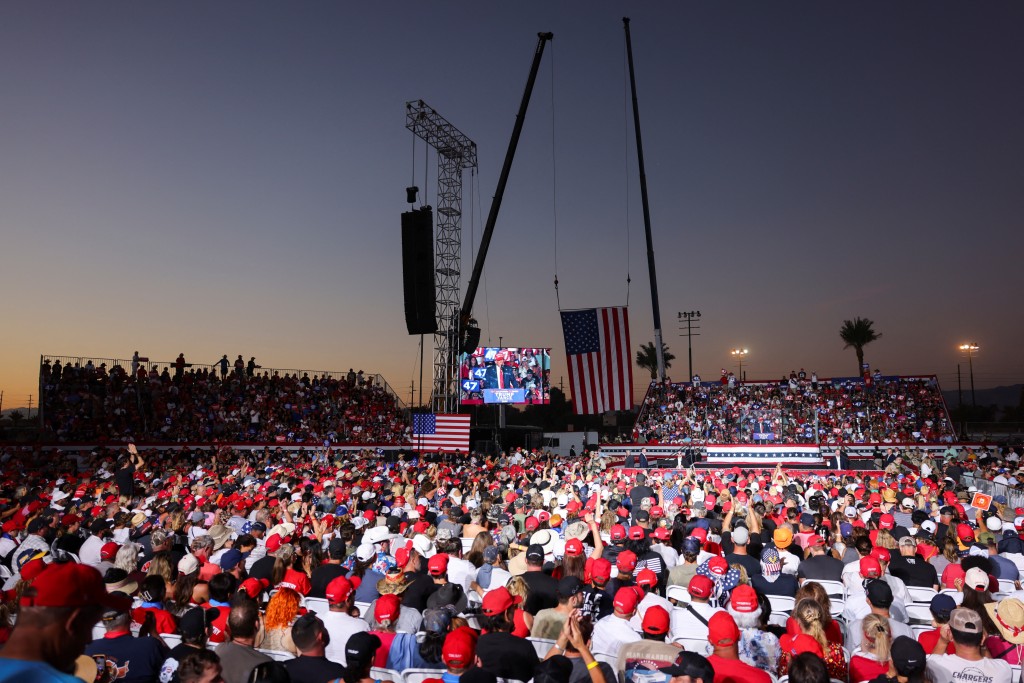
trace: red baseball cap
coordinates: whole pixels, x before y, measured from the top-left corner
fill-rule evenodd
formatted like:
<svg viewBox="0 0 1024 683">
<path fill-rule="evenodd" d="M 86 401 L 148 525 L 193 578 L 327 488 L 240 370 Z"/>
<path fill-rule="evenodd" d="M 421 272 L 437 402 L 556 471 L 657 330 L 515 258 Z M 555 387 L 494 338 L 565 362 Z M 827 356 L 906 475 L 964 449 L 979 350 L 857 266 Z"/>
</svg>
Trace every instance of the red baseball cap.
<svg viewBox="0 0 1024 683">
<path fill-rule="evenodd" d="M 968 524 L 959 524 L 957 527 L 957 536 L 963 543 L 971 543 L 975 540 L 974 531 Z"/>
<path fill-rule="evenodd" d="M 325 592 L 325 596 L 330 604 L 339 604 L 343 603 L 351 596 L 355 589 L 351 582 L 345 576 L 339 576 L 328 583 Z"/>
<path fill-rule="evenodd" d="M 612 541 L 618 541 L 627 539 L 627 533 L 624 525 L 616 524 L 611 527 L 610 532 L 610 536 Z"/>
<path fill-rule="evenodd" d="M 670 616 L 667 610 L 659 605 L 651 605 L 645 612 L 642 622 L 642 630 L 646 633 L 654 635 L 663 635 L 668 632 L 670 624 Z"/>
<path fill-rule="evenodd" d="M 643 540 L 645 536 L 644 528 L 637 525 L 629 527 L 628 538 L 631 540 Z"/>
<path fill-rule="evenodd" d="M 131 599 L 107 591 L 101 575 L 96 569 L 90 566 L 72 562 L 51 564 L 35 577 L 30 588 L 26 589 L 21 598 L 21 605 L 39 607 L 83 607 L 95 605 L 127 612 L 131 606 Z"/>
<path fill-rule="evenodd" d="M 667 528 L 663 527 L 659 527 L 652 533 L 653 537 L 659 540 L 667 540 L 671 537 L 671 532 Z"/>
<path fill-rule="evenodd" d="M 632 573 L 636 566 L 637 562 L 637 556 L 632 551 L 624 550 L 618 554 L 616 561 L 616 566 L 620 573 Z"/>
<path fill-rule="evenodd" d="M 591 569 L 591 576 L 593 580 L 599 583 L 607 582 L 610 578 L 611 572 L 611 562 L 604 558 L 599 558 L 594 560 Z"/>
<path fill-rule="evenodd" d="M 534 516 L 530 516 L 525 519 L 524 525 L 526 530 L 536 530 L 539 526 L 539 520 Z"/>
<path fill-rule="evenodd" d="M 645 586 L 652 587 L 657 585 L 658 581 L 657 574 L 645 566 L 637 575 L 635 581 L 636 584 L 640 586 Z"/>
<path fill-rule="evenodd" d="M 445 639 L 442 650 L 442 660 L 449 668 L 462 669 L 471 666 L 475 658 L 476 641 L 469 629 L 459 628 L 449 633 Z"/>
<path fill-rule="evenodd" d="M 699 598 L 709 598 L 712 594 L 714 586 L 712 579 L 703 575 L 695 575 L 689 582 L 688 591 L 691 596 Z"/>
<path fill-rule="evenodd" d="M 887 549 L 883 547 L 877 547 L 872 548 L 870 555 L 875 558 L 880 562 L 884 562 L 888 563 L 891 559 L 891 555 Z"/>
<path fill-rule="evenodd" d="M 891 530 L 895 528 L 895 520 L 893 515 L 887 513 L 880 516 L 879 524 L 879 528 L 885 530 Z"/>
<path fill-rule="evenodd" d="M 727 646 L 738 642 L 740 637 L 740 632 L 732 615 L 725 611 L 717 611 L 708 621 L 708 641 L 714 646 Z"/>
<path fill-rule="evenodd" d="M 722 556 L 716 556 L 708 559 L 708 567 L 709 571 L 717 576 L 725 576 L 729 569 L 728 562 Z"/>
<path fill-rule="evenodd" d="M 374 614 L 376 622 L 381 622 L 386 620 L 393 621 L 398 617 L 401 607 L 401 597 L 396 594 L 386 594 L 378 597 L 374 609 Z"/>
<path fill-rule="evenodd" d="M 564 554 L 567 556 L 579 556 L 583 554 L 583 544 L 579 539 L 573 538 L 566 541 Z"/>
<path fill-rule="evenodd" d="M 428 573 L 432 576 L 439 576 L 447 573 L 449 558 L 447 554 L 440 553 L 442 554 L 437 554 L 430 558 L 428 562 Z"/>
<path fill-rule="evenodd" d="M 244 591 L 250 598 L 255 599 L 265 590 L 269 588 L 270 582 L 266 579 L 258 579 L 254 577 L 250 577 L 243 581 L 239 586 L 239 591 Z"/>
<path fill-rule="evenodd" d="M 859 564 L 861 577 L 866 579 L 871 578 L 880 578 L 882 573 L 879 561 L 875 556 L 870 555 L 860 559 Z"/>
<path fill-rule="evenodd" d="M 113 560 L 120 548 L 120 545 L 112 541 L 104 544 L 100 550 L 100 556 L 102 560 Z"/>
<path fill-rule="evenodd" d="M 759 601 L 755 590 L 749 585 L 745 584 L 741 584 L 732 591 L 730 599 L 730 607 L 736 611 L 742 613 L 751 613 L 755 611 L 759 608 Z"/>
<path fill-rule="evenodd" d="M 631 587 L 622 587 L 616 593 L 613 602 L 614 607 L 623 614 L 629 614 L 635 611 L 638 601 L 636 591 Z"/>
<path fill-rule="evenodd" d="M 702 544 L 707 541 L 708 534 L 707 530 L 701 527 L 692 529 L 690 536 L 697 538 Z"/>
<path fill-rule="evenodd" d="M 494 616 L 503 613 L 511 607 L 520 604 L 521 597 L 511 595 L 506 588 L 502 586 L 488 592 L 483 599 L 481 608 L 483 613 L 488 616 Z"/>
<path fill-rule="evenodd" d="M 819 657 L 823 657 L 823 652 L 820 644 L 814 637 L 801 633 L 791 639 L 788 649 L 789 653 L 794 656 L 807 652 L 813 653 Z"/>
</svg>

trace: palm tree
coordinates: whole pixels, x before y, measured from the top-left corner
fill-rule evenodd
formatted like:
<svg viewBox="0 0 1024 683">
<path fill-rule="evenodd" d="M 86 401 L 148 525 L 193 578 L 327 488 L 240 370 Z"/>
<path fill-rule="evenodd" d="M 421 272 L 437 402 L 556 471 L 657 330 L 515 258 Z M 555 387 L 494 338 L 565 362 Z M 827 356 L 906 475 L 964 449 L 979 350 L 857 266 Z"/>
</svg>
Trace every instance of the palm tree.
<svg viewBox="0 0 1024 683">
<path fill-rule="evenodd" d="M 844 348 L 854 347 L 857 357 L 858 364 L 857 377 L 863 373 L 864 354 L 863 347 L 878 339 L 882 336 L 873 329 L 873 320 L 857 317 L 852 320 L 845 320 L 843 325 L 839 332 L 841 339 L 846 343 Z"/>
<path fill-rule="evenodd" d="M 641 346 L 636 355 L 636 364 L 641 368 L 647 369 L 650 373 L 652 379 L 656 379 L 658 368 L 656 350 L 653 342 L 649 342 Z M 667 345 L 662 342 L 662 349 L 666 371 L 671 366 L 671 362 L 676 357 L 669 352 Z"/>
</svg>

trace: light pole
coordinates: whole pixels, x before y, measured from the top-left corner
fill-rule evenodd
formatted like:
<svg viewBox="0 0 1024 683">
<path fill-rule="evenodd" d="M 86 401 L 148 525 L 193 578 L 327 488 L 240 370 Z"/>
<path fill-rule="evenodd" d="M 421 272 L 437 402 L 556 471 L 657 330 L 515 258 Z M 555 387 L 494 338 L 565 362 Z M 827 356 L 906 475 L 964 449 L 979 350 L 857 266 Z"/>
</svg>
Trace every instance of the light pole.
<svg viewBox="0 0 1024 683">
<path fill-rule="evenodd" d="M 973 342 L 970 342 L 959 345 L 959 349 L 967 354 L 969 362 L 969 370 L 972 404 L 972 408 L 976 408 L 976 400 L 973 376 L 973 353 L 980 349 L 979 345 Z"/>
<path fill-rule="evenodd" d="M 692 356 L 692 336 L 700 336 L 699 330 L 700 328 L 699 324 L 693 324 L 701 318 L 701 312 L 699 311 L 678 312 L 678 320 L 686 320 L 686 334 L 688 341 L 689 378 L 691 381 L 694 375 L 693 371 Z M 680 336 L 683 336 L 682 328 L 680 325 Z"/>
<path fill-rule="evenodd" d="M 745 348 L 737 348 L 730 351 L 733 357 L 737 359 L 739 366 L 739 379 L 742 383 L 745 379 L 743 372 L 743 362 L 745 357 L 749 354 L 749 350 Z"/>
</svg>

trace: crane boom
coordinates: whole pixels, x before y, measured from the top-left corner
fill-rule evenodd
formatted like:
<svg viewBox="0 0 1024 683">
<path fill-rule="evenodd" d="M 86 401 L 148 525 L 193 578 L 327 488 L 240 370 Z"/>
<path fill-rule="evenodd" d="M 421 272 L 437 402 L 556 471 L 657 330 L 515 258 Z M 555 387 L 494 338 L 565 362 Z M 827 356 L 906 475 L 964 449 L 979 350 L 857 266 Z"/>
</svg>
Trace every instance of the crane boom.
<svg viewBox="0 0 1024 683">
<path fill-rule="evenodd" d="M 495 194 L 493 198 L 474 265 L 460 313 L 459 330 L 460 345 L 464 340 L 466 328 L 471 316 L 473 306 L 484 264 L 507 182 L 512 163 L 523 127 L 524 121 L 546 42 L 553 38 L 553 34 L 549 32 L 538 33 L 538 41 L 525 89 L 516 118 L 512 134 L 501 171 Z"/>
</svg>

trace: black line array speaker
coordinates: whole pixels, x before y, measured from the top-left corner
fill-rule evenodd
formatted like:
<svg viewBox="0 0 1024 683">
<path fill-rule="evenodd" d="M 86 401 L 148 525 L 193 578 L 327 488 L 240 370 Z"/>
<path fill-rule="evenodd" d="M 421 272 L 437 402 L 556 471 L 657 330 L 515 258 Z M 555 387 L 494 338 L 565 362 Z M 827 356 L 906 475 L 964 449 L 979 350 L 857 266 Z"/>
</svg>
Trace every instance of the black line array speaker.
<svg viewBox="0 0 1024 683">
<path fill-rule="evenodd" d="M 405 316 L 409 335 L 432 334 L 438 331 L 435 314 L 436 300 L 436 289 L 433 244 L 433 216 L 431 207 L 427 206 L 417 210 L 402 213 L 402 243 Z"/>
<path fill-rule="evenodd" d="M 475 326 L 470 326 L 466 328 L 466 338 L 460 350 L 464 353 L 473 353 L 479 345 L 481 334 L 480 328 Z"/>
</svg>

